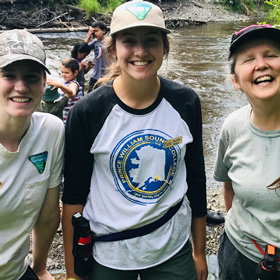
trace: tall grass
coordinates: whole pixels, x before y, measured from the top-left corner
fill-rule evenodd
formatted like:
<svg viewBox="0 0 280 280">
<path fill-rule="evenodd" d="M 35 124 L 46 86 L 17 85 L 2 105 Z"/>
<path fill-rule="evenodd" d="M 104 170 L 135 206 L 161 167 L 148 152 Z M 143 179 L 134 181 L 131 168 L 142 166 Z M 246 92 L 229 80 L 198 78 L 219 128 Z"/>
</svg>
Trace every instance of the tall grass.
<svg viewBox="0 0 280 280">
<path fill-rule="evenodd" d="M 85 9 L 86 14 L 87 18 L 97 13 L 105 13 L 113 11 L 116 7 L 123 3 L 124 3 L 125 0 L 81 0 L 79 2 L 79 7 Z"/>
</svg>

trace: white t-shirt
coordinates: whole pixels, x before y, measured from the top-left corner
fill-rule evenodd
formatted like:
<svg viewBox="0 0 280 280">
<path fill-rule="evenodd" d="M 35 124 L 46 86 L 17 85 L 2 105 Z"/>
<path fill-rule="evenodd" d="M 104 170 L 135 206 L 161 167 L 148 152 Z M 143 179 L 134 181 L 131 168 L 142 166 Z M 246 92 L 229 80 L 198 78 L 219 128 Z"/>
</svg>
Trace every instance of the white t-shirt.
<svg viewBox="0 0 280 280">
<path fill-rule="evenodd" d="M 60 119 L 50 114 L 35 112 L 32 116 L 31 125 L 21 141 L 17 151 L 13 152 L 8 151 L 5 147 L 0 144 L 0 180 L 1 184 L 0 193 L 0 280 L 12 280 L 19 279 L 24 273 L 27 268 L 28 262 L 26 258 L 28 254 L 30 243 L 29 236 L 41 209 L 48 188 L 54 188 L 61 184 L 62 177 L 62 173 L 64 149 L 64 125 Z"/>
<path fill-rule="evenodd" d="M 252 241 L 253 238 L 264 250 L 267 243 L 279 248 L 276 250 L 279 257 L 280 253 L 280 189 L 276 190 L 270 190 L 265 188 L 280 176 L 280 130 L 270 131 L 266 131 L 256 128 L 250 121 L 251 106 L 247 105 L 229 115 L 224 124 L 221 131 L 217 159 L 214 172 L 215 179 L 222 182 L 231 181 L 235 195 L 232 203 L 232 207 L 229 211 L 226 219 L 225 228 L 227 234 L 230 240 L 239 251 L 254 262 L 259 262 L 263 257 Z"/>
<path fill-rule="evenodd" d="M 91 230 L 98 236 L 135 228 L 150 224 L 160 218 L 173 206 L 184 198 L 184 202 L 174 217 L 158 229 L 149 234 L 140 237 L 112 242 L 95 242 L 93 248 L 93 255 L 97 262 L 108 267 L 124 270 L 142 269 L 154 266 L 169 259 L 181 249 L 189 238 L 192 216 L 198 217 L 206 215 L 206 190 L 201 131 L 201 114 L 199 98 L 193 90 L 160 77 L 161 86 L 159 94 L 155 102 L 145 109 L 134 109 L 129 107 L 119 99 L 110 83 L 97 89 L 93 94 L 89 94 L 80 100 L 71 110 L 66 127 L 66 153 L 65 178 L 63 202 L 69 204 L 86 204 L 82 215 L 90 221 Z"/>
</svg>

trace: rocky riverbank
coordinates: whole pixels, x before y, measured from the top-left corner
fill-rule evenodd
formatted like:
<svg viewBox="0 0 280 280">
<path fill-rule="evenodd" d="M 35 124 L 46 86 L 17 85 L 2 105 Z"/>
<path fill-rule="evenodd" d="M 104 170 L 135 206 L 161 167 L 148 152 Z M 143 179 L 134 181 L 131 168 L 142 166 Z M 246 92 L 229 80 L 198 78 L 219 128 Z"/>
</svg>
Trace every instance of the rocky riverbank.
<svg viewBox="0 0 280 280">
<path fill-rule="evenodd" d="M 9 4 L 0 4 L 0 30 L 18 28 L 37 29 L 35 30 L 54 28 L 73 30 L 90 26 L 95 20 L 102 20 L 109 25 L 112 13 L 104 14 L 97 14 L 93 17 L 87 18 L 84 10 L 76 6 L 68 5 L 64 5 L 54 10 L 49 6 L 42 6 L 39 2 L 36 4 L 25 3 L 29 1 L 23 1 L 19 3 L 11 1 Z M 244 10 L 244 14 L 229 12 L 224 6 L 212 3 L 212 0 L 198 0 L 176 1 L 170 2 L 166 1 L 162 2 L 160 1 L 153 1 L 162 8 L 166 21 L 167 27 L 172 27 L 194 25 L 212 22 L 237 21 L 247 21 L 253 18 L 262 18 L 264 15 L 261 9 L 255 10 L 250 12 L 245 5 Z"/>
</svg>

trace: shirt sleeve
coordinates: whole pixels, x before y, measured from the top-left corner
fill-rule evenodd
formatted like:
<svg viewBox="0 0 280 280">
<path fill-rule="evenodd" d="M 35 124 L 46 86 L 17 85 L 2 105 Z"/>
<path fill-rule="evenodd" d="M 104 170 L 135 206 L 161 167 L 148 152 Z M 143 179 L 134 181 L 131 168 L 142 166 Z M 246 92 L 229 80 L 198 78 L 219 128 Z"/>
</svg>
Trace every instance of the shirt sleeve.
<svg viewBox="0 0 280 280">
<path fill-rule="evenodd" d="M 193 137 L 193 142 L 188 144 L 186 148 L 185 160 L 185 164 L 187 172 L 187 176 L 186 180 L 188 185 L 187 194 L 186 193 L 192 209 L 192 215 L 195 217 L 201 217 L 205 216 L 207 212 L 206 193 L 206 180 L 204 160 L 203 149 L 202 126 L 202 121 L 201 106 L 199 96 L 190 88 L 165 79 L 161 79 L 166 85 L 165 96 L 173 107 L 180 115 L 182 119 L 187 125 Z"/>
<path fill-rule="evenodd" d="M 228 175 L 228 171 L 229 169 L 226 165 L 225 161 L 225 157 L 228 147 L 228 141 L 229 137 L 227 137 L 227 131 L 224 123 L 221 130 L 219 138 L 218 146 L 215 164 L 214 167 L 214 180 L 222 182 L 231 181 L 231 180 Z"/>
<path fill-rule="evenodd" d="M 188 187 L 187 196 L 190 202 L 190 205 L 192 209 L 192 217 L 201 217 L 205 216 L 207 212 L 206 191 L 206 180 L 204 159 L 203 150 L 202 125 L 201 107 L 199 98 L 197 97 L 195 100 L 195 109 L 194 118 L 192 122 L 194 124 L 190 128 L 191 132 L 193 136 L 193 142 L 187 145 L 187 149 L 185 157 L 186 166 L 187 170 L 187 179 Z"/>
<path fill-rule="evenodd" d="M 96 89 L 95 94 L 88 94 L 77 102 L 72 108 L 69 113 L 66 124 L 65 147 L 65 160 L 64 183 L 64 187 L 62 199 L 63 202 L 69 204 L 81 204 L 85 205 L 91 186 L 91 179 L 93 171 L 94 160 L 94 156 L 91 152 L 91 149 L 96 137 L 99 133 L 110 111 L 114 104 L 112 95 L 114 96 L 112 87 L 106 86 Z"/>
<path fill-rule="evenodd" d="M 91 50 L 94 49 L 95 45 L 97 40 L 95 39 L 93 40 L 88 44 Z"/>
</svg>

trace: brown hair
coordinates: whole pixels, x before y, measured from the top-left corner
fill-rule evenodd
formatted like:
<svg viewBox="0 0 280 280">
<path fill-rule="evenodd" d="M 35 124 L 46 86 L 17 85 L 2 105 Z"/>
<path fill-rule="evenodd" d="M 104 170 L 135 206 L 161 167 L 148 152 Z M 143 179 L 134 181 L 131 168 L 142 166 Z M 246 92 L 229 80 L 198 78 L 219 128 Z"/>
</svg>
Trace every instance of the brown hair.
<svg viewBox="0 0 280 280">
<path fill-rule="evenodd" d="M 230 74 L 235 75 L 235 69 L 237 58 L 237 53 L 235 53 L 229 58 Z"/>
<path fill-rule="evenodd" d="M 114 34 L 108 39 L 106 49 L 106 58 L 107 62 L 110 66 L 106 69 L 104 77 L 100 78 L 97 82 L 96 84 L 100 84 L 102 85 L 113 79 L 117 78 L 121 73 L 121 69 L 116 61 L 116 59 L 113 55 L 115 49 L 116 43 L 116 34 Z M 161 31 L 164 49 L 164 58 L 167 58 L 170 50 L 170 38 L 166 33 Z"/>
<path fill-rule="evenodd" d="M 68 59 L 64 59 L 62 62 L 62 65 L 67 68 L 72 69 L 70 70 L 74 73 L 77 69 L 79 72 L 79 64 L 77 60 L 73 58 L 66 58 Z"/>
</svg>

